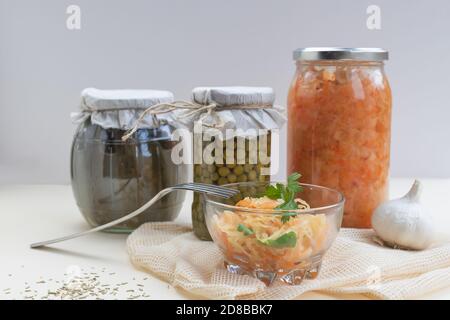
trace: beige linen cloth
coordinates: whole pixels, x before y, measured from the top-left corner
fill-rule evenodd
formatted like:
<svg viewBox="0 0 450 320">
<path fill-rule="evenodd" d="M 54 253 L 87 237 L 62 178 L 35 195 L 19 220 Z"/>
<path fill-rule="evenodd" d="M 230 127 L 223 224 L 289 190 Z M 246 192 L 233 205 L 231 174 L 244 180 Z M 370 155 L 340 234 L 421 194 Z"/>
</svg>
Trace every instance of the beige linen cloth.
<svg viewBox="0 0 450 320">
<path fill-rule="evenodd" d="M 137 267 L 153 274 L 173 285 L 205 298 L 216 299 L 292 299 L 306 292 L 313 291 L 320 291 L 324 293 L 358 293 L 367 295 L 373 298 L 390 299 L 400 299 L 413 298 L 450 285 L 450 243 L 440 244 L 423 251 L 406 251 L 382 247 L 373 241 L 374 234 L 372 230 L 341 229 L 339 235 L 325 256 L 319 278 L 312 280 L 304 280 L 301 285 L 291 286 L 278 282 L 267 288 L 261 281 L 251 277 L 229 273 L 223 266 L 223 255 L 214 243 L 196 240 L 190 226 L 171 222 L 167 223 L 148 223 L 143 225 L 130 235 L 127 241 L 127 247 L 132 263 Z"/>
</svg>

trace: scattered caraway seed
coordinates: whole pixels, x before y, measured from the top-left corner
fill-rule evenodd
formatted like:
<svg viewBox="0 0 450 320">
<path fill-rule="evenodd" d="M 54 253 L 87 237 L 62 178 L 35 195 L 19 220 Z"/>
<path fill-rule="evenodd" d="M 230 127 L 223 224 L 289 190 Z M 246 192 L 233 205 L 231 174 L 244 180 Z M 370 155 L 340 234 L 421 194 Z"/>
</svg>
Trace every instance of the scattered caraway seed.
<svg viewBox="0 0 450 320">
<path fill-rule="evenodd" d="M 65 273 L 63 279 L 45 278 L 41 276 L 35 281 L 24 282 L 23 290 L 16 290 L 21 295 L 12 294 L 11 288 L 7 288 L 3 289 L 3 294 L 13 296 L 14 299 L 18 298 L 28 300 L 83 300 L 87 299 L 92 300 L 117 299 L 118 296 L 131 300 L 140 299 L 148 299 L 152 296 L 144 292 L 143 286 L 145 287 L 142 283 L 138 283 L 135 276 L 131 282 L 122 282 L 114 281 L 115 272 L 110 272 L 105 268 L 97 269 L 91 266 L 88 271 L 82 268 L 78 274 L 72 275 Z M 140 281 L 149 279 L 145 277 Z"/>
</svg>

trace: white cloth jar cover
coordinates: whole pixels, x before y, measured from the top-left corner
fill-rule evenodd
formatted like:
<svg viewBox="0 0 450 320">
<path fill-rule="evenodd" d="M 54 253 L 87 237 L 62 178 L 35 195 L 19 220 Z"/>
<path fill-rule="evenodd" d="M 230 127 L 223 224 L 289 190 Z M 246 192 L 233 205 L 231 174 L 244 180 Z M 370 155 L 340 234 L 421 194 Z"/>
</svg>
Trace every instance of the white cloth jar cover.
<svg viewBox="0 0 450 320">
<path fill-rule="evenodd" d="M 154 90 L 101 90 L 93 88 L 88 88 L 82 91 L 81 111 L 70 115 L 72 119 L 75 123 L 81 123 L 90 117 L 92 123 L 100 126 L 104 128 L 109 128 L 127 130 L 133 128 L 141 114 L 148 108 L 155 105 L 163 103 L 171 103 L 175 100 L 172 93 L 168 91 Z M 160 122 L 164 122 L 174 126 L 177 122 L 172 112 L 155 115 L 146 115 L 139 123 L 139 128 L 153 128 L 158 126 Z"/>
<path fill-rule="evenodd" d="M 238 135 L 245 136 L 259 135 L 248 129 L 261 129 L 272 130 L 281 128 L 286 123 L 286 118 L 284 114 L 284 109 L 274 105 L 275 98 L 274 89 L 266 87 L 197 87 L 192 92 L 192 102 L 196 104 L 213 107 L 202 112 L 191 113 L 191 116 L 186 117 L 186 110 L 175 110 L 180 122 L 192 131 L 195 124 L 199 122 L 210 127 L 214 127 L 224 133 L 228 129 L 239 129 L 243 131 Z"/>
</svg>

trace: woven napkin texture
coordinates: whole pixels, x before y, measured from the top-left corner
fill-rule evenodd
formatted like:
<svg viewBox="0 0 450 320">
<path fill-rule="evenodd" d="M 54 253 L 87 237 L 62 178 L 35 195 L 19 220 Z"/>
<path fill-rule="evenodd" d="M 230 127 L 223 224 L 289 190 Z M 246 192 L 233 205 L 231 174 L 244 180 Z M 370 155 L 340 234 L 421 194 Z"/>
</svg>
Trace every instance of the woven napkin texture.
<svg viewBox="0 0 450 320">
<path fill-rule="evenodd" d="M 450 243 L 438 244 L 424 251 L 408 251 L 383 247 L 373 241 L 374 235 L 373 230 L 361 229 L 342 229 L 332 246 L 325 255 L 319 277 L 313 280 L 304 280 L 300 285 L 292 286 L 277 282 L 268 287 L 262 282 L 249 276 L 231 274 L 223 267 L 223 254 L 213 242 L 200 241 L 194 235 L 190 226 L 171 222 L 164 223 L 146 223 L 136 230 L 127 238 L 127 247 L 132 263 L 138 268 L 157 276 L 175 287 L 180 287 L 200 297 L 212 299 L 294 299 L 306 292 L 315 291 L 334 294 L 348 294 L 357 293 L 380 299 L 407 299 L 414 298 L 435 290 L 450 286 Z"/>
</svg>

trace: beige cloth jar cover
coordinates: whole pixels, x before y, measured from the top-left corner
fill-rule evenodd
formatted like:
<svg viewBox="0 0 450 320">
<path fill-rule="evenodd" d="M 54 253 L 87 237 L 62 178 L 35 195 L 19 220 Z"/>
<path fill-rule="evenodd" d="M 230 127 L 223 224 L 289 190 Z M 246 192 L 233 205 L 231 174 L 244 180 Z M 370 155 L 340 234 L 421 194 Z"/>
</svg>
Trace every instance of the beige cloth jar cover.
<svg viewBox="0 0 450 320">
<path fill-rule="evenodd" d="M 173 285 L 200 297 L 214 299 L 293 299 L 306 292 L 313 291 L 320 291 L 325 293 L 342 294 L 360 293 L 373 298 L 388 299 L 404 299 L 418 297 L 429 292 L 450 286 L 450 243 L 438 244 L 424 251 L 407 251 L 382 247 L 373 241 L 374 234 L 372 230 L 362 229 L 342 229 L 334 243 L 325 256 L 319 277 L 314 280 L 304 280 L 299 286 L 291 286 L 280 283 L 276 283 L 269 287 L 255 278 L 229 273 L 223 266 L 223 255 L 214 243 L 197 240 L 191 230 L 191 226 L 170 222 L 168 223 L 149 223 L 143 225 L 130 235 L 127 241 L 127 247 L 132 263 L 137 267 L 153 274 Z"/>
</svg>

